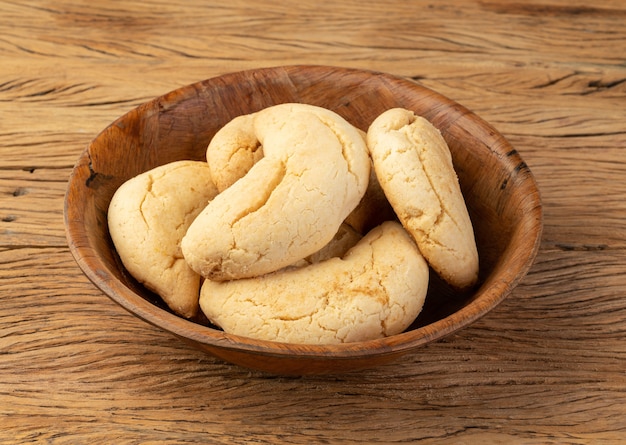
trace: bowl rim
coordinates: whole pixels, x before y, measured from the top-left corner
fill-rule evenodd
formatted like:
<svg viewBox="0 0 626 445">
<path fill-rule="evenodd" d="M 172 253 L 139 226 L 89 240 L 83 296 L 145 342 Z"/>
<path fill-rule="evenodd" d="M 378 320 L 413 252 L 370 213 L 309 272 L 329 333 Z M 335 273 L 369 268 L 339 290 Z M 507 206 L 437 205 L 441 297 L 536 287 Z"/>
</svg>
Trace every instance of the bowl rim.
<svg viewBox="0 0 626 445">
<path fill-rule="evenodd" d="M 366 358 L 375 355 L 389 355 L 408 352 L 433 341 L 441 339 L 469 325 L 493 309 L 506 298 L 527 273 L 532 265 L 539 249 L 543 228 L 543 214 L 540 193 L 533 175 L 528 168 L 522 181 L 533 193 L 526 198 L 532 201 L 533 214 L 525 220 L 525 232 L 512 234 L 522 247 L 516 259 L 524 258 L 522 265 L 513 272 L 505 270 L 501 278 L 486 288 L 484 282 L 475 292 L 475 298 L 465 306 L 441 319 L 415 329 L 380 339 L 340 344 L 299 344 L 260 340 L 227 333 L 183 318 L 158 307 L 134 292 L 108 271 L 87 238 L 82 233 L 82 216 L 72 209 L 71 204 L 76 198 L 76 188 L 71 187 L 79 169 L 89 158 L 90 143 L 82 152 L 70 175 L 64 202 L 64 220 L 68 245 L 71 253 L 81 270 L 94 285 L 112 300 L 137 317 L 180 338 L 190 340 L 209 347 L 278 357 L 283 356 L 307 358 L 340 359 Z M 99 138 L 108 128 L 123 120 L 138 109 L 173 93 L 187 89 L 188 93 L 182 96 L 183 101 L 199 85 L 212 80 L 240 74 L 275 70 L 340 69 L 346 71 L 384 77 L 394 82 L 403 82 L 442 100 L 451 101 L 448 98 L 408 78 L 371 70 L 318 65 L 287 65 L 244 70 L 216 76 L 178 88 L 138 106 L 120 116 L 95 136 L 92 142 Z M 489 124 L 471 111 L 467 110 L 481 125 L 489 129 L 490 133 L 502 139 L 512 149 L 502 135 Z M 511 165 L 524 163 L 516 151 L 509 158 Z"/>
</svg>

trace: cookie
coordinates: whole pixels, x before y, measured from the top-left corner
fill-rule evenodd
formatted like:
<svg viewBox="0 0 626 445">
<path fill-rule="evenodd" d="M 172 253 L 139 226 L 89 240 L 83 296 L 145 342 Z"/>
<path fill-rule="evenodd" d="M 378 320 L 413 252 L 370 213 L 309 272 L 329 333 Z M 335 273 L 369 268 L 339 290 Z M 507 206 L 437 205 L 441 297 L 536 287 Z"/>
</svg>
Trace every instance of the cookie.
<svg viewBox="0 0 626 445">
<path fill-rule="evenodd" d="M 218 192 L 213 184 L 207 163 L 195 161 L 177 161 L 153 169 L 128 180 L 120 186 L 113 196 L 108 211 L 108 223 L 110 235 L 121 260 L 128 272 L 147 288 L 158 294 L 173 311 L 187 318 L 192 317 L 197 313 L 201 277 L 189 267 L 183 257 L 180 247 L 181 240 L 194 219 Z"/>
<path fill-rule="evenodd" d="M 245 175 L 234 182 L 211 201 L 191 225 L 181 243 L 183 254 L 191 268 L 204 277 L 213 280 L 227 280 L 258 276 L 278 270 L 317 252 L 334 237 L 345 218 L 358 204 L 366 190 L 370 171 L 370 162 L 366 145 L 358 130 L 338 115 L 330 111 L 309 105 L 297 104 L 283 104 L 261 110 L 254 115 L 254 133 L 263 148 L 263 157 L 251 166 Z"/>
<path fill-rule="evenodd" d="M 376 175 L 384 192 L 400 221 L 415 240 L 420 250 L 432 268 L 453 287 L 463 289 L 470 287 L 476 283 L 478 276 L 478 255 L 472 225 L 453 165 L 449 148 L 438 130 L 427 120 L 408 110 L 396 108 L 384 112 L 373 121 L 367 132 L 367 141 Z"/>
<path fill-rule="evenodd" d="M 334 344 L 370 340 L 400 333 L 408 327 L 421 311 L 427 291 L 429 275 L 428 266 L 414 242 L 398 222 L 386 222 L 371 231 L 341 258 L 335 257 L 309 266 L 277 272 L 254 278 L 220 282 L 206 280 L 202 286 L 200 298 L 201 309 L 209 319 L 228 333 L 264 340 L 306 344 Z"/>
<path fill-rule="evenodd" d="M 264 156 L 262 146 L 255 133 L 254 125 L 255 113 L 236 117 L 221 128 L 211 140 L 207 148 L 206 157 L 214 183 L 219 191 L 223 191 L 246 174 L 253 165 Z"/>
</svg>

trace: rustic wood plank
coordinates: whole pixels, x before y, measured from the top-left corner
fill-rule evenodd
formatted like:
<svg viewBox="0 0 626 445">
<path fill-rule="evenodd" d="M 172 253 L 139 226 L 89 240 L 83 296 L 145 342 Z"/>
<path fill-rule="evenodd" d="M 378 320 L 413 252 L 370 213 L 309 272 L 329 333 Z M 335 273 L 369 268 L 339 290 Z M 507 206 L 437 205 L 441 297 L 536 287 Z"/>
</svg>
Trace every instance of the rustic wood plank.
<svg viewBox="0 0 626 445">
<path fill-rule="evenodd" d="M 115 4 L 98 0 L 86 2 L 28 0 L 19 2 L 0 1 L 0 306 L 0 443 L 312 443 L 408 443 L 615 444 L 625 441 L 626 379 L 624 369 L 626 231 L 625 227 L 626 67 L 626 5 L 622 0 L 584 1 L 578 0 L 394 2 L 344 1 L 293 2 L 189 2 L 153 0 Z M 478 323 L 395 363 L 360 372 L 324 377 L 283 378 L 250 371 L 221 362 L 132 317 L 96 289 L 79 270 L 66 247 L 62 221 L 64 187 L 77 156 L 98 132 L 125 112 L 158 95 L 196 81 L 239 69 L 298 63 L 328 64 L 385 71 L 411 78 L 467 106 L 500 130 L 528 163 L 541 187 L 545 214 L 544 236 L 536 264 L 510 297 Z"/>
<path fill-rule="evenodd" d="M 577 253 L 554 251 L 537 264 L 526 282 L 492 314 L 471 327 L 393 364 L 366 371 L 327 377 L 288 378 L 269 376 L 224 364 L 133 318 L 93 288 L 76 268 L 67 250 L 60 248 L 1 250 L 2 273 L 0 286 L 5 304 L 15 308 L 12 314 L 2 313 L 0 333 L 3 355 L 0 370 L 6 377 L 0 384 L 3 418 L 11 423 L 13 438 L 71 442 L 73 434 L 88 434 L 83 429 L 93 424 L 101 425 L 88 437 L 133 442 L 153 429 L 164 429 L 163 440 L 182 440 L 185 434 L 228 434 L 231 440 L 244 440 L 247 435 L 285 435 L 286 443 L 304 443 L 308 440 L 383 443 L 454 437 L 485 438 L 550 437 L 548 444 L 583 436 L 591 430 L 606 431 L 595 438 L 617 438 L 623 430 L 621 407 L 626 398 L 623 365 L 626 355 L 623 345 L 625 304 L 620 297 L 625 281 L 619 274 L 626 256 L 622 251 L 606 260 L 606 252 L 587 252 L 584 264 Z M 437 420 L 415 416 L 415 409 L 445 410 L 446 416 Z M 35 277 L 25 280 L 35 263 L 40 267 L 37 279 L 47 285 L 35 287 Z M 563 286 L 560 292 L 545 292 L 551 280 Z M 540 396 L 543 387 L 550 387 L 550 399 Z M 135 426 L 124 419 L 137 419 L 142 426 Z M 572 387 L 584 388 L 584 393 L 572 392 Z M 20 373 L 6 372 L 19 365 Z M 306 406 L 297 402 L 306 396 Z M 590 281 L 598 284 L 589 290 Z"/>
<path fill-rule="evenodd" d="M 67 246 L 63 218 L 63 202 L 69 176 L 71 169 L 44 169 L 32 167 L 21 170 L 0 170 L 0 247 L 11 246 Z"/>
</svg>

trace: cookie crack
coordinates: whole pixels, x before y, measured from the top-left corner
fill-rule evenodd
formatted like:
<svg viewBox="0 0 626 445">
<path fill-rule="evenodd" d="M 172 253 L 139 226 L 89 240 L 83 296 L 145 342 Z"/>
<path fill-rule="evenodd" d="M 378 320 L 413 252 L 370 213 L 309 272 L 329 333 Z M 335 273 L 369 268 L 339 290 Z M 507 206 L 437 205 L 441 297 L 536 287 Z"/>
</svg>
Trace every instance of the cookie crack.
<svg viewBox="0 0 626 445">
<path fill-rule="evenodd" d="M 437 186 L 437 181 L 433 179 L 430 169 L 426 168 L 426 156 L 424 152 L 430 144 L 419 137 L 419 134 L 415 134 L 415 129 L 410 125 L 414 120 L 399 130 L 407 138 L 413 142 L 415 147 L 417 147 L 416 151 L 420 164 L 421 169 L 429 184 L 430 188 L 437 199 L 439 207 L 435 214 L 434 220 L 431 226 L 426 230 L 421 230 L 429 240 L 432 233 L 443 221 L 446 216 L 451 220 L 453 224 L 458 230 L 462 228 L 446 204 L 446 200 L 441 196 L 441 192 Z M 445 247 L 438 243 L 436 244 Z"/>
<path fill-rule="evenodd" d="M 231 226 L 238 224 L 241 220 L 257 211 L 267 204 L 273 193 L 288 174 L 286 165 L 284 161 L 280 160 L 275 169 L 272 170 L 273 175 L 265 185 L 266 185 L 265 189 L 261 190 L 265 193 L 258 194 L 258 199 L 250 201 L 249 205 L 232 218 L 231 222 Z"/>
<path fill-rule="evenodd" d="M 245 151 L 251 153 L 249 154 L 255 155 L 258 151 L 262 156 L 263 150 L 263 145 L 257 138 L 253 143 L 249 144 L 243 144 L 239 146 L 237 150 L 230 152 L 226 162 L 229 163 L 233 162 L 233 158 L 235 158 L 235 156 L 239 156 L 241 151 Z"/>
<path fill-rule="evenodd" d="M 380 240 L 383 235 L 382 231 L 377 238 L 373 239 L 370 243 L 370 247 L 371 251 L 370 256 L 370 262 L 371 268 L 374 272 L 377 283 L 379 289 L 382 289 L 382 295 L 384 298 L 382 305 L 384 309 L 379 315 L 380 328 L 383 335 L 387 335 L 387 329 L 386 322 L 387 318 L 386 314 L 390 312 L 390 308 L 392 303 L 390 298 L 391 294 L 389 289 L 386 284 L 386 280 L 388 279 L 388 273 L 384 275 L 377 265 L 386 263 L 378 259 L 374 245 Z"/>
<path fill-rule="evenodd" d="M 138 207 L 140 215 L 145 226 L 148 230 L 151 228 L 151 224 L 149 223 L 148 219 L 145 214 L 144 207 L 148 205 L 147 202 L 148 196 L 154 196 L 153 189 L 154 180 L 153 175 L 149 174 L 146 176 L 147 180 L 146 194 L 144 194 Z"/>
<path fill-rule="evenodd" d="M 331 119 L 327 119 L 321 116 L 316 116 L 334 135 L 340 143 L 342 151 L 342 157 L 346 163 L 347 169 L 349 174 L 354 178 L 356 183 L 358 184 L 361 182 L 359 176 L 356 172 L 354 166 L 352 165 L 352 161 L 348 155 L 348 147 L 354 145 L 352 141 L 343 134 L 338 128 L 337 124 Z"/>
</svg>

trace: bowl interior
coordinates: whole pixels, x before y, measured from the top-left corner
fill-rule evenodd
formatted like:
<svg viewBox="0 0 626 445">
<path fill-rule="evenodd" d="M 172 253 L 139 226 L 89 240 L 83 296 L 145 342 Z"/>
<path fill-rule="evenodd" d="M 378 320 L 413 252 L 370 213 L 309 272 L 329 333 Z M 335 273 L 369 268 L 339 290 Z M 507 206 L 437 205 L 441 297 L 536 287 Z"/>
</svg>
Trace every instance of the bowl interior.
<svg viewBox="0 0 626 445">
<path fill-rule="evenodd" d="M 449 334 L 479 318 L 500 302 L 526 273 L 536 255 L 541 233 L 541 208 L 539 194 L 531 173 L 519 155 L 495 129 L 462 106 L 411 81 L 381 73 L 323 66 L 287 66 L 227 74 L 178 89 L 130 111 L 101 132 L 83 152 L 71 176 L 66 197 L 65 212 L 68 242 L 73 255 L 87 276 L 111 298 L 139 317 L 227 360 L 262 369 L 284 371 L 283 357 L 307 361 L 292 366 L 295 372 L 327 370 L 327 361 L 338 360 L 345 365 L 332 364 L 333 369 L 368 366 L 391 358 Z M 108 232 L 106 214 L 112 194 L 126 180 L 149 169 L 180 159 L 205 160 L 206 147 L 217 130 L 236 116 L 253 112 L 272 105 L 287 102 L 300 102 L 330 108 L 364 131 L 380 113 L 395 106 L 410 109 L 430 120 L 439 129 L 448 143 L 473 224 L 480 257 L 480 285 L 470 292 L 460 293 L 450 289 L 433 275 L 424 310 L 406 333 L 376 341 L 334 346 L 294 345 L 257 341 L 226 334 L 212 327 L 202 316 L 190 321 L 173 315 L 159 298 L 140 285 L 126 272 L 118 258 Z"/>
</svg>

